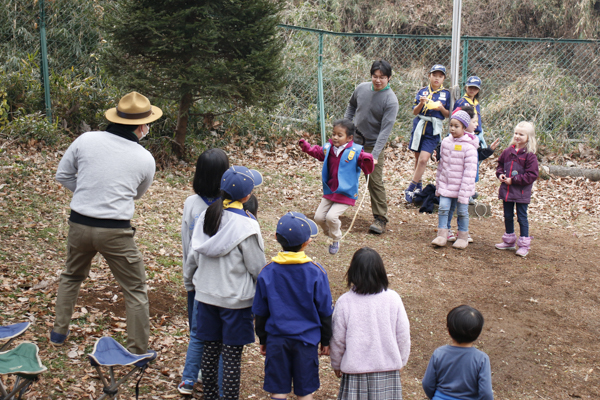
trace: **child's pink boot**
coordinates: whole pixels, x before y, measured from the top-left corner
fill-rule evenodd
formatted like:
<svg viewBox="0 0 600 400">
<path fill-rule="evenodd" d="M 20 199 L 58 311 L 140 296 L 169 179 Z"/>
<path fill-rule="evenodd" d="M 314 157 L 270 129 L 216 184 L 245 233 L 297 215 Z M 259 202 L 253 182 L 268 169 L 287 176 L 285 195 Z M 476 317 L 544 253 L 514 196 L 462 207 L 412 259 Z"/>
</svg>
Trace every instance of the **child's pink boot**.
<svg viewBox="0 0 600 400">
<path fill-rule="evenodd" d="M 520 237 L 518 241 L 517 242 L 518 249 L 516 252 L 516 254 L 522 257 L 524 257 L 528 254 L 530 247 L 532 237 Z"/>
<path fill-rule="evenodd" d="M 468 245 L 469 232 L 458 231 L 457 236 L 457 240 L 454 242 L 453 247 L 459 249 L 465 249 Z"/>
<path fill-rule="evenodd" d="M 446 245 L 449 230 L 447 229 L 440 229 L 442 228 L 438 229 L 437 236 L 431 243 L 432 244 L 436 246 L 442 247 Z"/>
<path fill-rule="evenodd" d="M 515 244 L 517 240 L 516 235 L 515 233 L 504 233 L 502 237 L 503 242 L 495 245 L 495 248 L 501 250 L 516 250 Z"/>
</svg>

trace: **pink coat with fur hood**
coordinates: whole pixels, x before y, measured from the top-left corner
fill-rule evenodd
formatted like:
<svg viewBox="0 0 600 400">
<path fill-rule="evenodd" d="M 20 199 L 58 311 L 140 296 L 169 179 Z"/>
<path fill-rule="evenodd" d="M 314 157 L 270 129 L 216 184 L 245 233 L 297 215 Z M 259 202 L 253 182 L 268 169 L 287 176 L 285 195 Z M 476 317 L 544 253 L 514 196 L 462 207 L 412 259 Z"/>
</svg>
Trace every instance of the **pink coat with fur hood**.
<svg viewBox="0 0 600 400">
<path fill-rule="evenodd" d="M 479 140 L 474 134 L 466 133 L 461 137 L 456 139 L 450 135 L 442 141 L 440 152 L 441 158 L 437 169 L 436 182 L 436 196 L 442 196 L 450 198 L 458 198 L 458 202 L 464 204 L 468 204 L 469 199 L 475 192 L 475 179 L 477 171 L 477 164 L 478 160 L 477 149 L 479 146 Z"/>
</svg>

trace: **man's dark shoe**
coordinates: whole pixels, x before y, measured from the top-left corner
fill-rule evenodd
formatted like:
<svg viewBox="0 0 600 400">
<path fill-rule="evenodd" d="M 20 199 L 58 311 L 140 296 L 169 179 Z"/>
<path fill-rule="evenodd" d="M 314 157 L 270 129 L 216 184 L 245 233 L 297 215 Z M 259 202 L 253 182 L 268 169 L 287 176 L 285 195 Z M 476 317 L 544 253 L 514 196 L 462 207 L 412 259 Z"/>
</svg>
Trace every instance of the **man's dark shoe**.
<svg viewBox="0 0 600 400">
<path fill-rule="evenodd" d="M 54 346 L 63 346 L 70 332 L 68 331 L 66 335 L 60 334 L 52 330 L 50 333 L 50 343 Z"/>
<path fill-rule="evenodd" d="M 376 217 L 374 221 L 371 225 L 369 229 L 372 232 L 377 234 L 381 234 L 385 232 L 386 223 L 385 219 L 378 217 Z"/>
</svg>

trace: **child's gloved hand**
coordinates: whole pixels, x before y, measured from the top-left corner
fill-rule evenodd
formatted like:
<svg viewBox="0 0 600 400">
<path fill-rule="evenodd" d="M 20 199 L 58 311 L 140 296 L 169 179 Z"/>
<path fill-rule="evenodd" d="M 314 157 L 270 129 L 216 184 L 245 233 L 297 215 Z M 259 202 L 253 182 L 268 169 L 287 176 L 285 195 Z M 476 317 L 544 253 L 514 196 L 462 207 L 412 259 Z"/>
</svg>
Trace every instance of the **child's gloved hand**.
<svg viewBox="0 0 600 400">
<path fill-rule="evenodd" d="M 303 139 L 300 139 L 298 143 L 298 144 L 303 152 L 307 152 L 310 148 L 311 147 L 310 144 Z"/>
</svg>

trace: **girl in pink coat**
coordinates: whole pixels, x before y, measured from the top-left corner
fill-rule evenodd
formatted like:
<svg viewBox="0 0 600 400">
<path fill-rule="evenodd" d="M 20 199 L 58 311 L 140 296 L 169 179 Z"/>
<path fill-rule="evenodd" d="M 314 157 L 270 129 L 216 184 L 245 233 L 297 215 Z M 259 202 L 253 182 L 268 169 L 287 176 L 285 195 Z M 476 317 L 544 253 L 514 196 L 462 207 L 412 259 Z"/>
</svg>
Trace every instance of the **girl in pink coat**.
<svg viewBox="0 0 600 400">
<path fill-rule="evenodd" d="M 436 196 L 440 196 L 438 215 L 439 217 L 437 236 L 431 244 L 438 246 L 446 246 L 448 232 L 447 225 L 450 208 L 457 207 L 458 223 L 458 235 L 453 247 L 463 249 L 468 246 L 468 228 L 469 222 L 468 207 L 469 197 L 475 193 L 475 181 L 478 157 L 477 150 L 479 143 L 478 138 L 474 135 L 465 131 L 470 122 L 470 116 L 464 111 L 460 110 L 453 114 L 450 121 L 450 135 L 443 140 L 441 146 L 441 159 L 437 169 L 436 184 Z"/>
</svg>

